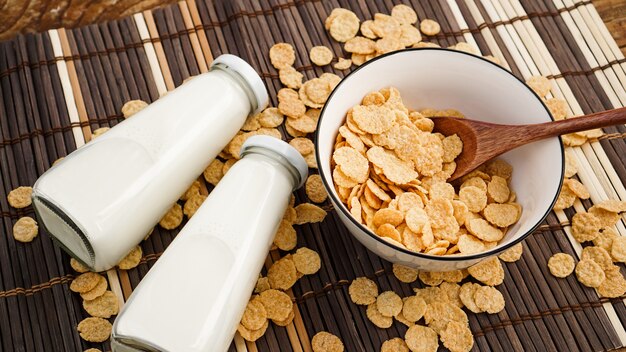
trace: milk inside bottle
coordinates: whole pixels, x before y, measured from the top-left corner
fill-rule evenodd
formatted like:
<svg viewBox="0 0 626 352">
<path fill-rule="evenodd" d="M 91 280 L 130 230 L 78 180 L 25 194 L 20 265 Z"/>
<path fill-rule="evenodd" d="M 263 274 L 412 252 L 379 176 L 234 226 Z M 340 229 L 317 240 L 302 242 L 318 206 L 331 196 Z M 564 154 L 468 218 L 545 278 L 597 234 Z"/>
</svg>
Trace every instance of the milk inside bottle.
<svg viewBox="0 0 626 352">
<path fill-rule="evenodd" d="M 257 113 L 267 105 L 268 96 L 262 80 L 250 65 L 234 55 L 222 55 L 214 60 L 210 71 L 192 79 L 72 153 L 41 176 L 34 186 L 33 202 L 39 221 L 53 238 L 71 255 L 95 271 L 101 271 L 113 267 L 135 246 L 142 240 L 194 180 L 240 129 L 248 115 Z"/>
<path fill-rule="evenodd" d="M 155 351 L 222 352 L 228 349 L 269 250 L 275 233 L 287 207 L 292 191 L 300 187 L 306 179 L 308 170 L 305 160 L 295 149 L 283 141 L 267 136 L 255 136 L 248 139 L 242 148 L 243 158 L 235 163 L 136 288 L 114 323 L 112 335 L 112 351 Z"/>
</svg>

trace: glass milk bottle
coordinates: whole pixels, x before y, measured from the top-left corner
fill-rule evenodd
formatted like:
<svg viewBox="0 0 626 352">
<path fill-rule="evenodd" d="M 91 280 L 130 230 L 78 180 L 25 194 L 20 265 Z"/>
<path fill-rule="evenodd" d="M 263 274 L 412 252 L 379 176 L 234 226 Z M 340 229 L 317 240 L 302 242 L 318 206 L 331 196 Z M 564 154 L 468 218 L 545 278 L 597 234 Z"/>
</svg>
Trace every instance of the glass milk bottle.
<svg viewBox="0 0 626 352">
<path fill-rule="evenodd" d="M 283 141 L 267 136 L 255 136 L 248 139 L 242 148 L 243 158 L 232 167 L 136 288 L 114 323 L 112 335 L 112 351 L 156 351 L 219 352 L 226 351 L 232 340 L 270 248 L 275 233 L 288 205 L 291 193 L 302 185 L 307 176 L 307 163 L 296 150 Z"/>
<path fill-rule="evenodd" d="M 234 55 L 222 55 L 214 60 L 210 71 L 192 79 L 72 153 L 41 176 L 34 186 L 33 203 L 40 222 L 51 236 L 71 255 L 96 271 L 106 270 L 114 266 L 135 246 L 142 240 L 194 180 L 239 130 L 249 115 L 259 112 L 267 105 L 268 96 L 262 80 L 249 64 Z"/>
</svg>

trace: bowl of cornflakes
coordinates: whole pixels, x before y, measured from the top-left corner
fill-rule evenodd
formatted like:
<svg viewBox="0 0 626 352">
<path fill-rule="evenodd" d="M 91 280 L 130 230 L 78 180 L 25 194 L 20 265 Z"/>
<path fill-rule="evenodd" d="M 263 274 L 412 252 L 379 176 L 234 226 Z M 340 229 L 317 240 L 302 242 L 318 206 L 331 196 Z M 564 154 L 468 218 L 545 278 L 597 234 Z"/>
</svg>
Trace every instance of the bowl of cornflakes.
<svg viewBox="0 0 626 352">
<path fill-rule="evenodd" d="M 455 160 L 464 147 L 462 141 L 456 134 L 445 136 L 435 131 L 432 116 L 453 116 L 504 124 L 542 123 L 552 120 L 549 110 L 531 88 L 504 68 L 488 60 L 468 53 L 438 48 L 419 48 L 399 51 L 383 55 L 369 61 L 352 72 L 339 83 L 330 96 L 321 113 L 316 136 L 316 155 L 321 177 L 339 217 L 353 236 L 370 250 L 392 262 L 430 271 L 446 271 L 464 269 L 482 260 L 499 254 L 519 243 L 536 229 L 552 209 L 562 184 L 564 169 L 564 151 L 559 138 L 549 139 L 518 148 L 486 163 L 468 175 L 452 182 L 447 181 L 456 168 Z"/>
</svg>

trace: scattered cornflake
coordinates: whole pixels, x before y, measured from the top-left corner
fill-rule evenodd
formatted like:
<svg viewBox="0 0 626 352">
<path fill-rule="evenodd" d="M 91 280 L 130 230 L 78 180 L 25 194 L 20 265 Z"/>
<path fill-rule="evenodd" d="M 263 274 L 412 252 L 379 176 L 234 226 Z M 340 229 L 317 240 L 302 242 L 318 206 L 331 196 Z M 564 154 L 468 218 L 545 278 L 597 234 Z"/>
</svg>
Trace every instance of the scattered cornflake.
<svg viewBox="0 0 626 352">
<path fill-rule="evenodd" d="M 71 282 L 70 286 L 70 290 L 74 292 L 80 293 L 84 293 L 89 291 L 93 289 L 99 282 L 100 275 L 96 273 L 91 272 L 87 272 L 78 276 Z"/>
<path fill-rule="evenodd" d="M 328 47 L 324 46 L 315 46 L 310 49 L 309 55 L 311 60 L 315 65 L 320 66 L 324 66 L 330 64 L 333 58 L 333 53 Z"/>
<path fill-rule="evenodd" d="M 589 191 L 587 189 L 582 183 L 577 180 L 573 179 L 565 179 L 564 182 L 564 186 L 569 188 L 575 196 L 581 199 L 589 199 L 590 197 Z"/>
<path fill-rule="evenodd" d="M 122 259 L 118 264 L 118 268 L 124 270 L 128 270 L 133 268 L 137 266 L 140 262 L 142 255 L 142 249 L 140 246 L 136 246 L 129 252 L 127 256 Z"/>
<path fill-rule="evenodd" d="M 257 340 L 262 336 L 264 335 L 269 324 L 267 320 L 266 320 L 262 327 L 260 329 L 254 330 L 250 330 L 241 324 L 238 325 L 237 330 L 237 331 L 241 336 L 243 338 L 247 341 L 253 342 Z"/>
<path fill-rule="evenodd" d="M 626 262 L 626 237 L 622 236 L 616 236 L 612 241 L 610 249 L 610 254 L 613 260 L 619 262 Z"/>
<path fill-rule="evenodd" d="M 287 319 L 289 315 L 293 310 L 293 303 L 290 297 L 285 293 L 281 291 L 274 289 L 270 289 L 264 291 L 259 294 L 259 298 L 265 309 L 266 313 L 267 319 L 270 319 L 280 321 Z"/>
<path fill-rule="evenodd" d="M 412 8 L 404 4 L 400 4 L 393 7 L 391 11 L 391 17 L 395 18 L 401 25 L 410 25 L 416 23 L 418 18 L 416 12 Z"/>
<path fill-rule="evenodd" d="M 472 349 L 474 342 L 473 336 L 469 327 L 459 322 L 455 321 L 450 321 L 447 325 L 445 329 L 440 333 L 440 337 L 444 347 L 448 348 L 452 352 L 468 352 Z"/>
<path fill-rule="evenodd" d="M 257 281 L 254 291 L 254 293 L 260 293 L 268 290 L 272 288 L 271 287 L 269 283 L 269 279 L 266 277 L 260 276 L 258 280 Z"/>
<path fill-rule="evenodd" d="M 601 266 L 595 262 L 589 259 L 582 259 L 577 263 L 575 270 L 576 276 L 579 282 L 586 286 L 594 288 L 598 288 L 605 278 L 605 274 Z"/>
<path fill-rule="evenodd" d="M 445 328 L 448 322 L 453 321 L 461 322 L 467 325 L 468 323 L 468 317 L 464 311 L 456 305 L 448 301 L 439 300 L 439 301 L 428 304 L 426 311 L 424 315 L 424 319 L 428 326 L 440 334 Z"/>
<path fill-rule="evenodd" d="M 402 309 L 403 305 L 402 300 L 395 292 L 391 291 L 385 291 L 378 295 L 376 301 L 376 305 L 379 312 L 383 315 L 388 317 L 392 317 L 398 315 Z"/>
<path fill-rule="evenodd" d="M 381 347 L 380 352 L 409 352 L 409 348 L 405 342 L 402 338 L 397 337 L 384 341 Z"/>
<path fill-rule="evenodd" d="M 338 62 L 333 65 L 334 68 L 340 70 L 345 70 L 350 68 L 352 64 L 352 59 L 338 58 Z"/>
<path fill-rule="evenodd" d="M 565 151 L 565 172 L 564 176 L 567 178 L 573 177 L 578 171 L 577 167 L 577 163 L 573 154 L 571 150 L 570 151 L 569 149 Z"/>
<path fill-rule="evenodd" d="M 270 48 L 269 55 L 271 63 L 276 69 L 282 69 L 293 65 L 295 61 L 295 52 L 293 48 L 290 44 L 286 43 L 277 43 Z"/>
<path fill-rule="evenodd" d="M 564 120 L 567 116 L 567 104 L 565 100 L 561 99 L 554 98 L 550 98 L 545 101 L 545 103 L 549 110 L 555 120 Z"/>
<path fill-rule="evenodd" d="M 32 189 L 33 188 L 25 186 L 21 186 L 9 192 L 7 198 L 9 205 L 15 208 L 23 208 L 27 207 L 31 205 L 31 201 Z"/>
<path fill-rule="evenodd" d="M 181 195 L 180 199 L 185 201 L 194 196 L 195 195 L 200 194 L 200 190 L 201 186 L 200 182 L 198 180 L 194 180 L 193 182 L 183 194 L 184 195 Z"/>
<path fill-rule="evenodd" d="M 587 259 L 591 260 L 598 264 L 604 271 L 609 270 L 614 267 L 613 260 L 611 256 L 608 251 L 603 248 L 594 246 L 588 246 L 583 248 L 580 259 L 582 260 Z"/>
<path fill-rule="evenodd" d="M 85 273 L 90 271 L 90 269 L 74 258 L 71 258 L 70 261 L 70 265 L 72 268 L 74 270 L 79 273 Z"/>
<path fill-rule="evenodd" d="M 319 271 L 321 265 L 321 261 L 320 257 L 318 253 L 306 247 L 299 248 L 293 255 L 292 258 L 297 271 L 302 274 L 306 275 L 310 275 L 314 274 Z"/>
<path fill-rule="evenodd" d="M 224 168 L 224 163 L 218 159 L 214 159 L 203 172 L 203 175 L 206 181 L 214 186 L 220 181 L 224 174 L 223 170 Z"/>
<path fill-rule="evenodd" d="M 410 267 L 394 263 L 392 267 L 393 273 L 398 280 L 405 283 L 411 283 L 417 280 L 418 274 L 418 270 Z"/>
<path fill-rule="evenodd" d="M 311 345 L 313 352 L 344 352 L 344 346 L 341 340 L 336 336 L 328 332 L 322 331 L 314 335 L 311 341 Z"/>
<path fill-rule="evenodd" d="M 476 304 L 475 298 L 475 294 L 480 287 L 483 287 L 478 284 L 470 282 L 466 282 L 460 287 L 459 297 L 465 307 L 469 310 L 474 313 L 480 313 L 484 311 Z"/>
<path fill-rule="evenodd" d="M 253 330 L 257 330 L 262 328 L 267 321 L 267 312 L 263 303 L 259 296 L 254 295 L 248 303 L 244 311 L 240 324 L 244 326 L 246 329 Z"/>
<path fill-rule="evenodd" d="M 19 218 L 13 226 L 13 236 L 16 241 L 27 243 L 32 241 L 38 234 L 38 227 L 37 222 L 32 218 L 27 216 Z"/>
<path fill-rule="evenodd" d="M 620 271 L 618 267 L 616 267 L 611 269 L 604 272 L 605 278 L 602 282 L 597 288 L 597 292 L 601 297 L 614 298 L 622 296 L 626 293 L 626 281 Z"/>
<path fill-rule="evenodd" d="M 523 251 L 523 246 L 521 242 L 520 242 L 505 251 L 498 256 L 502 261 L 509 262 L 515 262 L 521 258 Z"/>
<path fill-rule="evenodd" d="M 377 327 L 385 329 L 390 327 L 393 323 L 393 317 L 383 315 L 378 309 L 376 302 L 375 302 L 368 305 L 366 310 L 366 314 L 369 320 Z"/>
<path fill-rule="evenodd" d="M 100 296 L 91 300 L 87 300 L 83 301 L 83 307 L 87 313 L 94 317 L 105 318 L 109 318 L 114 315 L 118 314 L 119 310 L 119 302 L 117 296 L 111 291 L 106 291 Z"/>
<path fill-rule="evenodd" d="M 304 203 L 296 206 L 295 208 L 297 216 L 293 224 L 299 225 L 309 223 L 314 223 L 323 221 L 327 214 L 325 210 L 313 204 L 309 203 Z"/>
<path fill-rule="evenodd" d="M 369 305 L 375 303 L 378 296 L 378 288 L 375 282 L 365 277 L 360 277 L 353 280 L 349 287 L 349 294 L 352 300 L 355 304 L 362 305 Z"/>
<path fill-rule="evenodd" d="M 582 243 L 582 242 L 591 241 L 600 235 L 600 230 L 603 226 L 599 219 L 595 215 L 591 213 L 576 213 L 572 218 L 572 228 L 571 233 L 575 240 Z"/>
<path fill-rule="evenodd" d="M 272 264 L 267 273 L 267 275 L 270 285 L 274 289 L 287 290 L 293 286 L 298 279 L 297 272 L 294 262 L 288 257 L 284 257 L 277 261 Z M 276 320 L 282 320 L 281 318 Z"/>
<path fill-rule="evenodd" d="M 575 267 L 575 262 L 572 256 L 568 254 L 564 253 L 556 253 L 549 258 L 548 263 L 548 267 L 552 275 L 559 278 L 564 278 L 570 275 L 574 271 Z"/>
<path fill-rule="evenodd" d="M 312 202 L 319 203 L 323 203 L 327 199 L 328 195 L 324 187 L 321 177 L 317 174 L 311 174 L 308 178 L 306 182 L 305 188 L 307 196 Z"/>
<path fill-rule="evenodd" d="M 271 128 L 275 128 L 281 125 L 284 120 L 284 116 L 279 112 L 278 108 L 274 107 L 269 107 L 262 111 L 259 117 L 259 122 L 262 127 Z"/>
<path fill-rule="evenodd" d="M 144 101 L 140 100 L 132 100 L 127 102 L 122 106 L 121 111 L 124 117 L 128 118 L 147 107 L 148 103 Z"/>
<path fill-rule="evenodd" d="M 429 19 L 425 19 L 420 22 L 420 28 L 421 32 L 428 36 L 433 36 L 439 34 L 439 33 L 441 29 L 439 23 L 433 20 Z"/>
<path fill-rule="evenodd" d="M 416 295 L 407 297 L 403 300 L 402 315 L 408 322 L 414 323 L 422 318 L 426 310 L 427 305 L 423 298 Z"/>
<path fill-rule="evenodd" d="M 279 78 L 282 84 L 287 87 L 293 89 L 298 89 L 301 87 L 303 78 L 304 78 L 303 74 L 294 69 L 291 65 L 286 67 L 279 70 Z"/>
<path fill-rule="evenodd" d="M 412 352 L 435 352 L 438 350 L 439 344 L 437 333 L 429 327 L 418 325 L 414 325 L 409 328 L 405 334 L 405 341 L 407 345 Z"/>
<path fill-rule="evenodd" d="M 441 272 L 430 272 L 422 270 L 419 273 L 419 279 L 425 284 L 429 286 L 439 286 L 443 281 L 443 276 Z"/>
<path fill-rule="evenodd" d="M 492 257 L 485 260 L 468 268 L 468 271 L 470 275 L 485 284 L 485 285 L 494 286 L 500 285 L 503 281 L 504 277 L 504 271 L 501 263 L 497 257 Z"/>
<path fill-rule="evenodd" d="M 183 210 L 179 203 L 175 203 L 161 219 L 159 222 L 160 226 L 165 229 L 170 230 L 177 228 L 182 223 L 183 217 Z"/>
<path fill-rule="evenodd" d="M 183 207 L 183 211 L 185 215 L 189 218 L 191 218 L 199 208 L 205 200 L 206 200 L 207 196 L 202 194 L 196 194 L 189 198 L 185 203 Z"/>
<path fill-rule="evenodd" d="M 542 76 L 531 76 L 526 80 L 526 84 L 538 95 L 542 98 L 545 98 L 549 93 L 551 89 L 551 86 L 549 81 L 546 77 Z"/>
<path fill-rule="evenodd" d="M 77 327 L 77 330 L 80 334 L 81 338 L 86 341 L 99 343 L 106 341 L 110 337 L 112 326 L 110 322 L 102 318 L 94 317 L 88 317 L 80 322 Z"/>
<path fill-rule="evenodd" d="M 354 37 L 359 32 L 360 22 L 357 16 L 351 11 L 344 9 L 334 9 L 326 21 L 326 26 L 332 38 L 340 42 L 345 42 Z"/>
<path fill-rule="evenodd" d="M 488 313 L 493 314 L 497 313 L 503 310 L 505 305 L 505 301 L 503 295 L 496 288 L 489 286 L 483 286 L 478 288 L 477 288 L 474 294 L 474 301 L 476 305 L 480 310 Z"/>
<path fill-rule="evenodd" d="M 285 220 L 282 220 L 275 235 L 273 242 L 279 250 L 288 251 L 294 249 L 297 243 L 297 234 L 291 223 Z"/>
<path fill-rule="evenodd" d="M 105 277 L 103 276 L 99 276 L 98 282 L 94 288 L 86 292 L 82 293 L 80 293 L 82 299 L 85 300 L 92 300 L 97 298 L 103 295 L 106 291 L 108 287 L 108 283 Z"/>
</svg>

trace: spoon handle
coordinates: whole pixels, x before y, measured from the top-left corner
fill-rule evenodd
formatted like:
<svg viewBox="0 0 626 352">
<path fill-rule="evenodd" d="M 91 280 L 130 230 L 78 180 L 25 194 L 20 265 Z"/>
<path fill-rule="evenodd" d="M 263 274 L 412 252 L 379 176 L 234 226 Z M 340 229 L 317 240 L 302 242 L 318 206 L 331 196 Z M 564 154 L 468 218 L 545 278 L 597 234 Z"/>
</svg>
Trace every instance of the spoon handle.
<svg viewBox="0 0 626 352">
<path fill-rule="evenodd" d="M 528 125 L 524 126 L 525 131 L 529 137 L 529 142 L 549 137 L 557 136 L 570 133 L 577 132 L 619 124 L 626 124 L 626 107 L 609 110 L 579 117 L 533 125 Z"/>
</svg>

